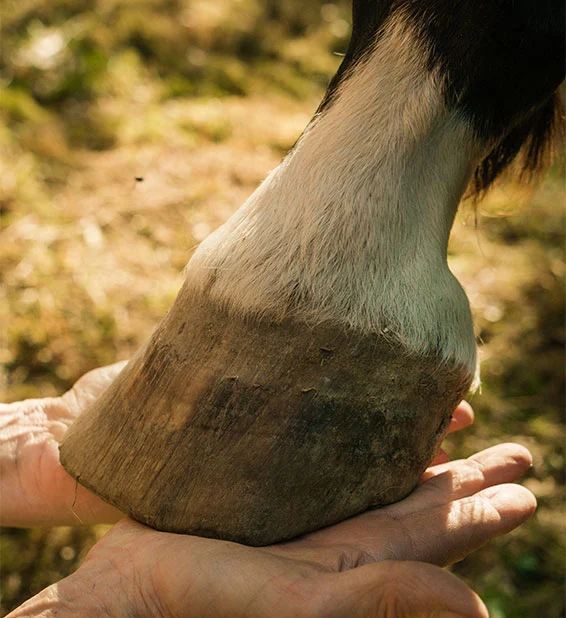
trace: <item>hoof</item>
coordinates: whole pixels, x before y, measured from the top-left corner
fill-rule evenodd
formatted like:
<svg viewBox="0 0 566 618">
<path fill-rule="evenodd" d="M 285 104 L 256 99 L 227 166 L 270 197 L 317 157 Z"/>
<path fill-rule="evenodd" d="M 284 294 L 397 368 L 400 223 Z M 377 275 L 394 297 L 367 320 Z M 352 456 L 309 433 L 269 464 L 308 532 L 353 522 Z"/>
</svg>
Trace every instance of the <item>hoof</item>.
<svg viewBox="0 0 566 618">
<path fill-rule="evenodd" d="M 442 366 L 436 357 L 409 355 L 402 346 L 380 335 L 365 336 L 333 326 L 312 327 L 292 321 L 275 324 L 239 318 L 184 290 L 144 348 L 139 351 L 109 388 L 72 425 L 60 446 L 61 461 L 66 470 L 83 485 L 134 519 L 160 530 L 225 539 L 251 545 L 268 545 L 326 526 L 366 510 L 401 500 L 415 487 L 447 431 L 454 408 L 467 393 L 473 376 L 459 368 Z"/>
</svg>

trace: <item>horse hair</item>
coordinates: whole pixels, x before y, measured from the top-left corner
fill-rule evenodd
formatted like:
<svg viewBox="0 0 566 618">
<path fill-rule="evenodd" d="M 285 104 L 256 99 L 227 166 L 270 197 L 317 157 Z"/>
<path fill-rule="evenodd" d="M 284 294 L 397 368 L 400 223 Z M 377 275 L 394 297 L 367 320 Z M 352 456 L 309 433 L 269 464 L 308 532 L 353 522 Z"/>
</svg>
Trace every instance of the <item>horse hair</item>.
<svg viewBox="0 0 566 618">
<path fill-rule="evenodd" d="M 517 126 L 481 160 L 475 171 L 466 196 L 478 200 L 484 197 L 494 182 L 505 172 L 510 169 L 515 172 L 520 181 L 527 182 L 540 179 L 549 168 L 555 159 L 562 154 L 566 133 L 566 121 L 561 93 L 557 91 L 538 109 Z"/>
</svg>

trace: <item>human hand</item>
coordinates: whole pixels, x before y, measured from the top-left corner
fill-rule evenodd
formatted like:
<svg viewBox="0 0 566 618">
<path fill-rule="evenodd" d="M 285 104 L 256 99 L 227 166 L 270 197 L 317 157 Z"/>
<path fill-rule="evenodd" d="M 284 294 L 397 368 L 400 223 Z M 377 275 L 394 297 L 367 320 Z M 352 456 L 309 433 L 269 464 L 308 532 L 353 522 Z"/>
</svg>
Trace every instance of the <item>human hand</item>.
<svg viewBox="0 0 566 618">
<path fill-rule="evenodd" d="M 528 518 L 535 508 L 534 496 L 524 488 L 510 484 L 531 466 L 531 455 L 519 445 L 505 444 L 490 448 L 468 459 L 439 464 L 428 469 L 420 486 L 406 500 L 359 516 L 292 541 L 266 548 L 252 548 L 229 542 L 158 532 L 127 519 L 119 523 L 95 546 L 77 572 L 40 593 L 11 614 L 9 618 L 95 617 L 228 618 L 364 618 L 487 617 L 487 611 L 479 598 L 460 580 L 439 568 L 460 559 L 494 537 L 505 534 Z"/>
<path fill-rule="evenodd" d="M 96 547 L 76 574 L 51 587 L 17 610 L 14 616 L 37 616 L 37 612 L 67 612 L 77 616 L 124 615 L 208 616 L 217 610 L 218 616 L 356 616 L 383 615 L 392 606 L 396 616 L 420 616 L 443 607 L 457 610 L 459 615 L 482 616 L 482 604 L 463 583 L 434 566 L 406 561 L 425 560 L 442 566 L 466 554 L 490 538 L 506 532 L 523 521 L 535 507 L 533 497 L 522 488 L 492 487 L 515 479 L 530 463 L 530 456 L 520 447 L 502 446 L 483 453 L 465 463 L 438 464 L 448 459 L 442 452 L 422 478 L 427 480 L 408 499 L 379 511 L 371 512 L 289 543 L 257 550 L 230 543 L 155 532 L 128 520 L 113 529 Z M 114 521 L 123 516 L 68 477 L 59 462 L 57 444 L 70 424 L 94 396 L 98 396 L 121 368 L 121 364 L 92 371 L 61 398 L 28 401 L 0 407 L 0 462 L 2 466 L 3 494 L 1 522 L 13 525 L 39 525 L 68 523 Z M 451 432 L 465 427 L 473 421 L 472 409 L 464 402 L 455 411 Z"/>
<path fill-rule="evenodd" d="M 114 523 L 125 516 L 81 486 L 64 470 L 59 461 L 58 443 L 70 425 L 92 400 L 99 396 L 126 363 L 117 363 L 90 372 L 77 381 L 71 390 L 59 397 L 27 400 L 10 404 L 0 404 L 0 473 L 2 497 L 0 501 L 0 525 L 21 527 L 107 523 Z"/>
</svg>

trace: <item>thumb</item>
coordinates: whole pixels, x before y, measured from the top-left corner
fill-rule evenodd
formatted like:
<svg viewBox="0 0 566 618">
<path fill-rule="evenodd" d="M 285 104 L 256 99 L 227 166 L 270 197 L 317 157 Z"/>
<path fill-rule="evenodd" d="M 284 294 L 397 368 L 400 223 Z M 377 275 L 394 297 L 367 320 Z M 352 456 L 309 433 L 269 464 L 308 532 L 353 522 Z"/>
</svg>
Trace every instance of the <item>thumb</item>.
<svg viewBox="0 0 566 618">
<path fill-rule="evenodd" d="M 103 392 L 118 375 L 126 365 L 128 361 L 121 361 L 113 364 L 95 369 L 88 372 L 78 379 L 69 391 L 61 396 L 62 401 L 67 405 L 72 413 L 73 418 L 80 414 L 87 406 Z"/>
<path fill-rule="evenodd" d="M 477 594 L 455 576 L 433 565 L 417 562 L 384 561 L 328 576 L 328 589 L 326 597 L 334 610 L 331 615 L 340 618 L 490 618 L 487 609 Z"/>
</svg>

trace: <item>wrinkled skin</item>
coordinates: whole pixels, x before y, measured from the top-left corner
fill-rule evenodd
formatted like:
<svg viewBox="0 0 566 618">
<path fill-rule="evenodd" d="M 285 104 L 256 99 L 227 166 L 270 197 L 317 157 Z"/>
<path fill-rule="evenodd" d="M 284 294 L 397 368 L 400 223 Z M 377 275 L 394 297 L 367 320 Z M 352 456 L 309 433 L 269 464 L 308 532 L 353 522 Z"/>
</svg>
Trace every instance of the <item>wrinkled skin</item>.
<svg viewBox="0 0 566 618">
<path fill-rule="evenodd" d="M 456 562 L 491 539 L 517 527 L 533 513 L 536 505 L 532 493 L 512 483 L 532 465 L 530 453 L 516 444 L 500 444 L 464 460 L 450 462 L 442 451 L 427 471 L 419 487 L 405 500 L 283 544 L 262 548 L 252 548 L 221 541 L 157 532 L 130 520 L 73 481 L 59 464 L 57 444 L 72 421 L 120 370 L 120 364 L 89 372 L 63 397 L 28 401 L 0 406 L 0 459 L 3 498 L 0 505 L 0 522 L 4 525 L 25 526 L 112 522 L 123 519 L 92 549 L 82 566 L 72 575 L 46 589 L 12 613 L 10 617 L 84 617 L 291 618 L 380 618 L 450 616 L 487 617 L 487 612 L 480 598 L 454 576 L 439 568 Z M 455 411 L 451 432 L 468 426 L 474 418 L 471 408 L 464 402 Z"/>
</svg>

